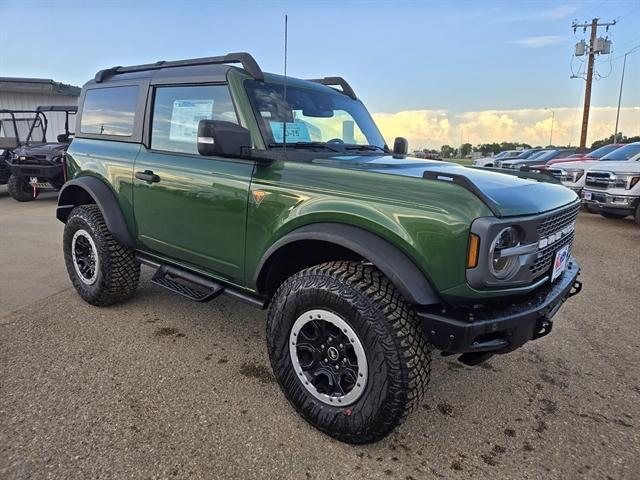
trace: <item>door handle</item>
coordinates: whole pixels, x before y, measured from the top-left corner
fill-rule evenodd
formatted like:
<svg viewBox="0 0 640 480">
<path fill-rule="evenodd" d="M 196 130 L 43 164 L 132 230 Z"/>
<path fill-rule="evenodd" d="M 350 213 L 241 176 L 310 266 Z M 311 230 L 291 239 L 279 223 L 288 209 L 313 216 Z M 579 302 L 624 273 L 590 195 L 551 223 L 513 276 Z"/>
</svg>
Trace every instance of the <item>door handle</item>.
<svg viewBox="0 0 640 480">
<path fill-rule="evenodd" d="M 160 181 L 160 177 L 157 175 L 153 173 L 154 172 L 150 170 L 146 170 L 143 172 L 135 172 L 135 177 L 148 183 L 156 183 Z"/>
</svg>

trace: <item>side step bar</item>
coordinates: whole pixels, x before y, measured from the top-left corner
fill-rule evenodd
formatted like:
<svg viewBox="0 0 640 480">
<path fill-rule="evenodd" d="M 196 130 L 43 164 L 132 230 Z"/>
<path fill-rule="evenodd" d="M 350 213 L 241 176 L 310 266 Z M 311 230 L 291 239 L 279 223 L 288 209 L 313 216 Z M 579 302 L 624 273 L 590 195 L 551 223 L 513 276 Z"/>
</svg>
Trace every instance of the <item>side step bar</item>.
<svg viewBox="0 0 640 480">
<path fill-rule="evenodd" d="M 196 302 L 208 302 L 223 293 L 263 310 L 267 307 L 268 301 L 264 297 L 241 290 L 232 286 L 228 286 L 202 274 L 194 272 L 173 264 L 164 263 L 158 259 L 142 253 L 137 253 L 136 258 L 140 263 L 156 270 L 151 282 Z"/>
<path fill-rule="evenodd" d="M 197 302 L 207 302 L 213 299 L 219 295 L 224 291 L 224 285 L 192 273 L 166 265 L 161 265 L 151 279 L 152 283 L 163 287 L 185 297 Z M 186 281 L 194 286 L 176 281 L 176 279 Z"/>
</svg>

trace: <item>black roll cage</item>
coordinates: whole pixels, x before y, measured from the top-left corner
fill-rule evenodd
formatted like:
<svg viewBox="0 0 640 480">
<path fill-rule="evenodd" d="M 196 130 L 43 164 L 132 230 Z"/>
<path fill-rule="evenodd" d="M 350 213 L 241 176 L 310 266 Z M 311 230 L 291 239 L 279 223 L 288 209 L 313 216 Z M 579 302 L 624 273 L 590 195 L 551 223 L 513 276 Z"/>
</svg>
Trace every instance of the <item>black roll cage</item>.
<svg viewBox="0 0 640 480">
<path fill-rule="evenodd" d="M 46 143 L 46 135 L 48 128 L 48 120 L 45 112 L 65 112 L 65 133 L 67 136 L 72 133 L 69 130 L 69 115 L 77 113 L 77 106 L 40 106 L 33 110 L 18 110 L 0 109 L 0 115 L 8 115 L 11 119 L 15 134 L 16 142 L 20 145 L 28 145 L 31 143 Z M 31 122 L 25 141 L 23 143 L 20 138 L 16 122 L 29 121 Z M 43 128 L 42 137 L 40 141 L 32 139 L 38 119 Z M 31 117 L 16 118 L 16 115 L 27 114 L 31 114 Z M 1 123 L 6 120 L 0 120 Z"/>
<path fill-rule="evenodd" d="M 45 115 L 37 110 L 14 110 L 0 109 L 0 115 L 10 115 L 14 130 L 16 141 L 19 145 L 27 145 L 31 142 L 31 138 L 38 119 L 39 119 L 43 128 L 43 132 L 41 141 L 37 143 L 42 143 L 46 142 L 46 134 L 48 123 L 48 121 Z M 30 121 L 31 123 L 26 139 L 23 142 L 20 138 L 19 132 L 17 127 L 17 123 L 23 121 Z M 31 114 L 31 117 L 16 118 L 16 114 Z M 0 123 L 8 120 L 2 119 Z"/>
</svg>

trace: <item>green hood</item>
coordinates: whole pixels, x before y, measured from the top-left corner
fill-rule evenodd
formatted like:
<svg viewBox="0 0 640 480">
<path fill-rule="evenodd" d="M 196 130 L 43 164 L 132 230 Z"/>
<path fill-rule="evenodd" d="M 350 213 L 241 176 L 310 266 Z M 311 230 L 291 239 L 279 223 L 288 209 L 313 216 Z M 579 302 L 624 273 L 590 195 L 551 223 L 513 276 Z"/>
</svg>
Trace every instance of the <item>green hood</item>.
<svg viewBox="0 0 640 480">
<path fill-rule="evenodd" d="M 508 174 L 466 167 L 453 163 L 410 158 L 396 159 L 391 156 L 337 156 L 329 158 L 317 159 L 313 162 L 342 168 L 359 169 L 385 174 L 422 178 L 425 172 L 432 171 L 444 175 L 460 175 L 465 177 L 476 186 L 483 196 L 487 197 L 499 216 L 510 216 L 536 214 L 555 209 L 576 201 L 578 197 L 573 191 L 561 185 L 520 178 Z M 433 180 L 423 180 L 428 182 Z"/>
</svg>

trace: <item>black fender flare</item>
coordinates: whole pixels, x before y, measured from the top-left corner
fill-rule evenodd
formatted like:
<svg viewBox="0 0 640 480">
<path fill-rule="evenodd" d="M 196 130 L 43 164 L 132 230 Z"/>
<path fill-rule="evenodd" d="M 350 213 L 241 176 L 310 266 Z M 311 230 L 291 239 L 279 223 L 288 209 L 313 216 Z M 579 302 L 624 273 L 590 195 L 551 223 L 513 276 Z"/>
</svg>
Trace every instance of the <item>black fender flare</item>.
<svg viewBox="0 0 640 480">
<path fill-rule="evenodd" d="M 95 203 L 100 209 L 108 229 L 116 240 L 121 244 L 132 249 L 137 246 L 130 232 L 119 204 L 113 191 L 104 181 L 92 176 L 85 176 L 68 181 L 63 186 L 59 194 L 56 212 L 56 218 L 65 224 L 69 215 L 76 206 L 88 203 Z M 87 194 L 93 202 L 88 201 Z"/>
<path fill-rule="evenodd" d="M 259 280 L 270 257 L 283 247 L 294 242 L 306 240 L 317 240 L 335 244 L 349 249 L 373 264 L 392 282 L 408 302 L 415 305 L 429 305 L 443 303 L 425 275 L 406 254 L 397 247 L 375 234 L 361 228 L 345 224 L 335 223 L 314 223 L 296 229 L 277 240 L 263 255 L 258 264 L 253 284 L 258 285 Z"/>
</svg>

